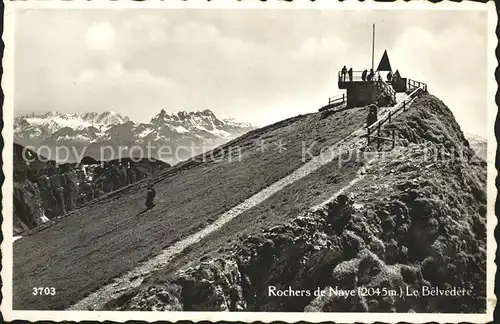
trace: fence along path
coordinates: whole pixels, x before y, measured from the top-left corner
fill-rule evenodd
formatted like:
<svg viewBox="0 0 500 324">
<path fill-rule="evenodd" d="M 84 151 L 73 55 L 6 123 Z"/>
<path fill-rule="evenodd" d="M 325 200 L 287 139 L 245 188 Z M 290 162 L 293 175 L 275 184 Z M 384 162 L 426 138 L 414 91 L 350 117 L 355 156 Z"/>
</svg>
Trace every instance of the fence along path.
<svg viewBox="0 0 500 324">
<path fill-rule="evenodd" d="M 386 122 L 391 123 L 393 117 L 401 111 L 405 111 L 409 108 L 409 104 L 418 96 L 422 94 L 427 92 L 427 84 L 416 81 L 411 80 L 415 86 L 409 89 L 413 91 L 404 98 L 404 99 L 388 110 L 388 112 L 371 125 L 367 127 L 366 138 L 367 136 L 367 145 L 371 145 L 371 139 L 377 139 L 379 145 L 382 140 L 392 141 L 394 148 L 395 142 L 395 129 L 392 130 L 392 138 L 388 138 L 382 137 L 380 133 L 382 127 Z M 376 135 L 372 135 L 375 133 L 376 131 Z"/>
<path fill-rule="evenodd" d="M 301 179 L 338 158 L 343 154 L 353 150 L 360 149 L 364 146 L 365 126 L 362 126 L 339 141 L 326 149 L 316 156 L 288 175 L 260 191 L 236 206 L 221 214 L 215 221 L 194 234 L 190 235 L 166 248 L 156 256 L 140 264 L 123 275 L 117 278 L 113 279 L 111 283 L 102 287 L 68 308 L 68 310 L 85 310 L 100 309 L 109 300 L 117 297 L 126 290 L 140 285 L 144 278 L 148 277 L 151 272 L 165 266 L 178 254 L 188 247 L 198 242 L 211 233 L 215 232 L 228 222 L 240 215 L 245 211 L 254 207 L 289 185 Z M 383 112 L 382 120 L 386 118 L 387 112 Z"/>
</svg>

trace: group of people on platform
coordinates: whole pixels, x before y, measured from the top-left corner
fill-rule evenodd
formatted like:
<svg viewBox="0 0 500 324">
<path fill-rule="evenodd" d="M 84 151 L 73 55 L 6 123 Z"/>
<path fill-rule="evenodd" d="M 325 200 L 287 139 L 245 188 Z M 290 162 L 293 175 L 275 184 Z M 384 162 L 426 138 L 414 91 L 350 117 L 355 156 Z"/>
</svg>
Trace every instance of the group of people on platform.
<svg viewBox="0 0 500 324">
<path fill-rule="evenodd" d="M 352 66 L 348 71 L 345 65 L 344 66 L 341 71 L 341 77 L 342 81 L 346 82 L 346 76 L 350 77 L 349 78 L 349 81 L 352 82 L 353 80 L 353 71 Z"/>
<path fill-rule="evenodd" d="M 361 76 L 361 80 L 364 81 L 374 81 L 376 77 L 378 77 L 378 81 L 382 81 L 380 74 L 376 73 L 371 68 L 369 71 L 366 69 L 362 72 Z M 353 71 L 352 67 L 348 69 L 347 69 L 345 65 L 344 65 L 341 71 L 341 81 L 345 82 L 346 81 L 352 82 L 353 80 Z M 390 70 L 387 75 L 387 82 L 396 82 L 397 80 L 397 73 L 393 75 L 393 74 Z"/>
<path fill-rule="evenodd" d="M 362 77 L 362 81 L 370 81 L 374 80 L 375 76 L 373 69 L 370 69 L 369 75 L 367 69 L 366 69 L 362 72 L 361 79 Z M 378 77 L 380 78 L 380 74 Z"/>
</svg>

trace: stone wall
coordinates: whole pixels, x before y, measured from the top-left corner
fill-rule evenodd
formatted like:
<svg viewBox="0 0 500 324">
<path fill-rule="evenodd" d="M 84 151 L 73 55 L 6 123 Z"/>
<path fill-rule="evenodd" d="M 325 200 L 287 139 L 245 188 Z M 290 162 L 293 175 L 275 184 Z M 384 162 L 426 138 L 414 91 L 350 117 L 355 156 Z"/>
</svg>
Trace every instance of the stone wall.
<svg viewBox="0 0 500 324">
<path fill-rule="evenodd" d="M 355 82 L 350 85 L 347 89 L 347 107 L 360 107 L 368 105 L 373 103 L 376 98 L 374 91 L 374 84 L 367 82 Z"/>
<path fill-rule="evenodd" d="M 361 107 L 369 105 L 375 103 L 379 106 L 390 106 L 395 104 L 395 99 L 391 94 L 391 89 L 389 85 L 384 82 L 354 82 L 348 86 L 347 91 L 347 107 Z"/>
</svg>

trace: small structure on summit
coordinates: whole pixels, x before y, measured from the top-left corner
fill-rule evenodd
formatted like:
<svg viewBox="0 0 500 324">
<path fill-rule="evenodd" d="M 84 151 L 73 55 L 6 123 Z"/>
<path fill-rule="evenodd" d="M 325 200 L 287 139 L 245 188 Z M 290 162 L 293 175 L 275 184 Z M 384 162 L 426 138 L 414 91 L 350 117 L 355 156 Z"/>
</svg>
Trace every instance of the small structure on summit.
<svg viewBox="0 0 500 324">
<path fill-rule="evenodd" d="M 396 105 L 396 93 L 405 93 L 409 94 L 418 88 L 427 93 L 427 84 L 406 78 L 401 77 L 399 70 L 393 71 L 387 50 L 385 50 L 376 70 L 375 71 L 374 64 L 375 25 L 373 25 L 372 63 L 370 69 L 353 71 L 353 67 L 347 67 L 345 64 L 338 73 L 338 88 L 347 92 L 336 97 L 329 97 L 328 104 L 318 110 L 327 114 L 346 109 L 374 105 L 381 107 L 392 106 Z"/>
<path fill-rule="evenodd" d="M 396 92 L 405 92 L 413 90 L 418 87 L 426 89 L 426 85 L 416 81 L 401 77 L 399 70 L 393 71 L 387 51 L 385 50 L 376 70 L 374 70 L 375 25 L 373 25 L 372 62 L 372 66 L 370 70 L 366 69 L 363 71 L 354 71 L 350 67 L 348 79 L 346 76 L 346 65 L 338 74 L 338 85 L 339 89 L 346 89 L 347 94 L 343 96 L 343 102 L 346 97 L 346 108 L 368 106 L 366 105 L 375 104 L 379 106 L 387 106 L 396 104 Z"/>
<path fill-rule="evenodd" d="M 392 70 L 390 62 L 388 57 L 387 50 L 385 50 L 380 62 L 378 66 L 377 71 L 387 71 L 392 74 Z"/>
<path fill-rule="evenodd" d="M 366 69 L 362 71 L 353 71 L 351 67 L 349 70 L 349 78 L 346 78 L 347 70 L 345 65 L 338 74 L 338 85 L 339 89 L 345 89 L 347 93 L 342 99 L 346 98 L 346 108 L 367 106 L 373 104 L 380 106 L 387 106 L 396 104 L 396 92 L 391 83 L 395 80 L 387 51 L 385 50 L 376 70 L 374 68 L 375 27 L 373 24 L 372 60 L 371 70 Z"/>
<path fill-rule="evenodd" d="M 387 51 L 385 51 L 376 71 L 372 67 L 369 72 L 366 68 L 364 71 L 352 71 L 347 79 L 343 73 L 344 69 L 338 73 L 338 85 L 339 89 L 347 89 L 347 108 L 366 106 L 372 104 L 376 104 L 382 106 L 394 105 L 396 103 L 395 90 L 392 85 L 394 78 Z"/>
</svg>

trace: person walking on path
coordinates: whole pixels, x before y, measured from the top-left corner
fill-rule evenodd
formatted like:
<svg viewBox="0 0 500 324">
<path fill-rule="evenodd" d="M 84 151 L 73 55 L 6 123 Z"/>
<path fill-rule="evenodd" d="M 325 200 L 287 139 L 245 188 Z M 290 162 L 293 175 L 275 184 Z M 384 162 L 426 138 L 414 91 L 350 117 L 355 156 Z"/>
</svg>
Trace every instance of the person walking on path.
<svg viewBox="0 0 500 324">
<path fill-rule="evenodd" d="M 369 127 L 377 121 L 378 110 L 376 105 L 371 105 L 369 108 L 369 112 L 367 116 L 367 127 Z"/>
</svg>

